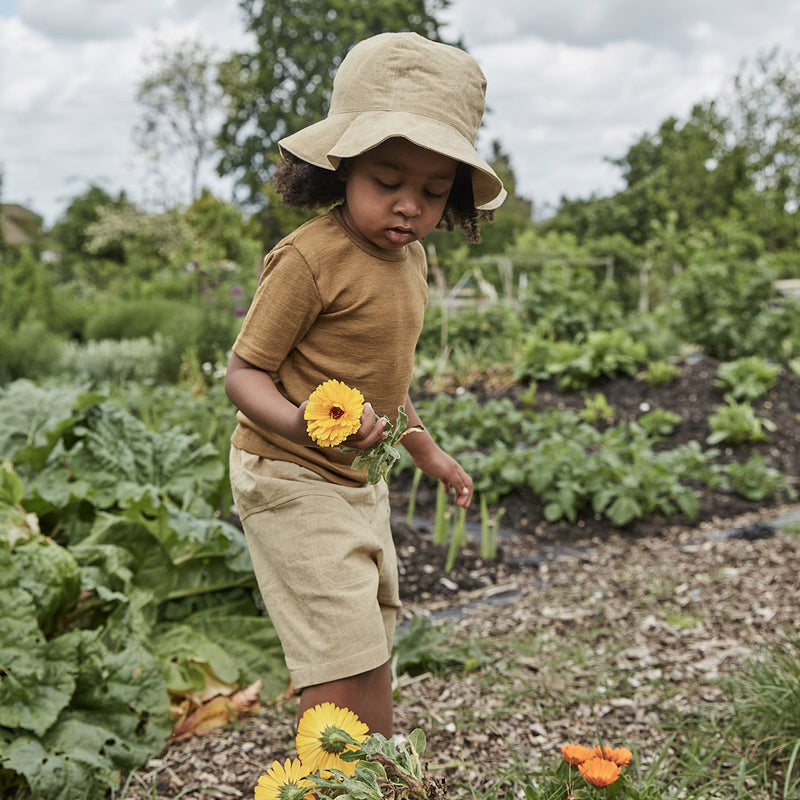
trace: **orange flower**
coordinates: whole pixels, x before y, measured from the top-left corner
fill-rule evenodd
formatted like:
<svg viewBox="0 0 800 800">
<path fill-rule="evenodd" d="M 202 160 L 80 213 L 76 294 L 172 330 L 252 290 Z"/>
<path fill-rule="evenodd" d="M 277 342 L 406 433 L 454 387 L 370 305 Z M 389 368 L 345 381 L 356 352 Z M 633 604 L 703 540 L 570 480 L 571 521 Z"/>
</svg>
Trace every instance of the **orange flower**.
<svg viewBox="0 0 800 800">
<path fill-rule="evenodd" d="M 603 787 L 607 786 L 615 782 L 619 777 L 621 773 L 620 767 L 611 761 L 595 757 L 579 764 L 578 769 L 586 780 L 596 786 Z"/>
<path fill-rule="evenodd" d="M 572 765 L 579 765 L 585 761 L 593 758 L 594 754 L 592 749 L 581 745 L 572 743 L 561 746 L 562 755 L 565 761 Z"/>
<path fill-rule="evenodd" d="M 593 756 L 607 760 L 621 766 L 629 765 L 632 756 L 631 751 L 626 748 L 613 748 L 606 746 L 601 749 L 600 745 L 595 745 L 593 749 Z"/>
<path fill-rule="evenodd" d="M 357 432 L 360 428 L 364 399 L 360 391 L 332 378 L 318 386 L 310 396 L 304 412 L 308 434 L 316 443 L 323 447 L 329 447 L 339 445 L 349 436 Z"/>
</svg>

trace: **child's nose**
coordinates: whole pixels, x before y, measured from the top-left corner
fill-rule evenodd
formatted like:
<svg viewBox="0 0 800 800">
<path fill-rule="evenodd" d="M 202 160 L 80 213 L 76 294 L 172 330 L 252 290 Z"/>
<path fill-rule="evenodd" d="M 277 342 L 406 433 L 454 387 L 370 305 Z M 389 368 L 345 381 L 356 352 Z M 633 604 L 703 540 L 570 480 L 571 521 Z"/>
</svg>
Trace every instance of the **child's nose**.
<svg viewBox="0 0 800 800">
<path fill-rule="evenodd" d="M 399 196 L 395 205 L 396 211 L 406 217 L 413 217 L 418 216 L 421 212 L 421 202 L 416 192 L 410 191 L 406 191 Z"/>
</svg>

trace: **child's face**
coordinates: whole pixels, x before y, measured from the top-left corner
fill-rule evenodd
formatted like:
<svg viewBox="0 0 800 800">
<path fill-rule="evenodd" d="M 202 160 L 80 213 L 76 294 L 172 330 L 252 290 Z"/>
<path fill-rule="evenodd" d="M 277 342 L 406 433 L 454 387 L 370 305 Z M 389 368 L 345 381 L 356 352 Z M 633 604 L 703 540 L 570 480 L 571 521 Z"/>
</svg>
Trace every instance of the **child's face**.
<svg viewBox="0 0 800 800">
<path fill-rule="evenodd" d="M 393 138 L 349 161 L 342 172 L 346 182 L 344 218 L 353 231 L 379 248 L 394 251 L 412 242 L 423 238 L 435 228 L 442 216 L 456 173 L 457 162 L 450 158 L 418 146 L 402 138 Z"/>
</svg>

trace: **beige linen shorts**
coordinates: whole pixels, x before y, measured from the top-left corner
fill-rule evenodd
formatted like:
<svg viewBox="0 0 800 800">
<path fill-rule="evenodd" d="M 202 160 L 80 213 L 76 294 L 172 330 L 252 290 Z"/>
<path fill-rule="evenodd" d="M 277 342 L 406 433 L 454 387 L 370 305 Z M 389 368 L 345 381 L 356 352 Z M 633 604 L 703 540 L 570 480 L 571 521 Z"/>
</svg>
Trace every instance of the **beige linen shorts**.
<svg viewBox="0 0 800 800">
<path fill-rule="evenodd" d="M 231 445 L 230 474 L 233 496 L 249 547 L 258 584 L 269 615 L 281 641 L 293 685 L 297 689 L 356 675 L 382 665 L 390 659 L 397 613 L 400 606 L 397 563 L 390 525 L 390 509 L 386 484 L 347 487 L 333 484 L 311 471 L 294 463 L 262 458 Z"/>
</svg>

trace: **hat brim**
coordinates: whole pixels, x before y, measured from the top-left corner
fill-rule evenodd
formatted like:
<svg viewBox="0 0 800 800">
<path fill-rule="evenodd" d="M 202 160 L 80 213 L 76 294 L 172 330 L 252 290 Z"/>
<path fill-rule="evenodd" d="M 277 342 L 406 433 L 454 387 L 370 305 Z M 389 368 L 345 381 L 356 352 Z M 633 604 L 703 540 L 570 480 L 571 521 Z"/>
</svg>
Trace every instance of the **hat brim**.
<svg viewBox="0 0 800 800">
<path fill-rule="evenodd" d="M 325 169 L 335 170 L 343 159 L 355 157 L 394 137 L 402 137 L 417 145 L 467 164 L 472 169 L 472 184 L 475 208 L 490 210 L 500 207 L 507 194 L 499 178 L 489 164 L 481 158 L 468 140 L 451 126 L 433 118 L 412 113 L 392 110 L 333 114 L 279 141 L 280 148 L 307 162 Z"/>
</svg>

